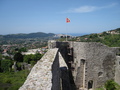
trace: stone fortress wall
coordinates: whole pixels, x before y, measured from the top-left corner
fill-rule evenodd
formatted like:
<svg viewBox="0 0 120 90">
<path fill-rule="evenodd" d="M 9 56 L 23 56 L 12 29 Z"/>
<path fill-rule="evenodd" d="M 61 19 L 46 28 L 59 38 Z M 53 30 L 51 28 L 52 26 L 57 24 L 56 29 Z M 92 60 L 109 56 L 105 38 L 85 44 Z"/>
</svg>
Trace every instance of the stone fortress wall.
<svg viewBox="0 0 120 90">
<path fill-rule="evenodd" d="M 104 85 L 105 82 L 112 79 L 116 81 L 116 82 L 120 84 L 120 57 L 118 56 L 116 56 L 117 50 L 117 48 L 111 48 L 104 45 L 100 43 L 92 42 L 57 42 L 53 40 L 48 42 L 48 46 L 50 49 L 42 58 L 33 68 L 27 78 L 27 79 L 23 85 L 19 90 L 85 90 L 98 88 Z"/>
<path fill-rule="evenodd" d="M 91 89 L 98 88 L 104 85 L 107 80 L 115 80 L 119 85 L 120 83 L 120 57 L 115 54 L 118 52 L 118 48 L 112 48 L 107 46 L 100 43 L 92 42 L 52 42 L 51 48 L 53 48 L 57 47 L 61 53 L 68 66 L 69 69 L 72 73 L 72 77 L 76 86 L 76 88 L 77 90 L 84 89 Z"/>
<path fill-rule="evenodd" d="M 111 48 L 108 47 L 102 44 L 98 43 L 95 43 L 91 42 L 93 43 L 88 42 L 90 43 L 84 42 L 74 42 L 72 45 L 74 51 L 73 56 L 74 54 L 74 61 L 72 62 L 74 69 L 73 74 L 77 89 L 84 88 L 88 89 L 93 88 L 98 88 L 104 85 L 104 84 L 107 80 L 114 79 L 115 73 L 115 62 L 116 58 L 115 49 Z"/>
<path fill-rule="evenodd" d="M 66 79 L 69 77 L 67 71 L 68 68 L 65 62 L 60 53 L 59 53 L 57 48 L 52 49 L 48 50 L 48 52 L 41 58 L 42 59 L 38 61 L 37 64 L 35 64 L 27 78 L 23 85 L 18 89 L 21 90 L 61 90 L 62 88 L 68 88 L 69 90 L 70 86 L 69 79 Z M 64 87 L 63 87 L 62 83 L 66 86 Z M 65 82 L 62 82 L 63 80 Z"/>
<path fill-rule="evenodd" d="M 115 58 L 117 59 L 116 62 L 115 68 L 116 66 L 115 71 L 115 80 L 120 86 L 120 56 L 118 56 Z"/>
</svg>

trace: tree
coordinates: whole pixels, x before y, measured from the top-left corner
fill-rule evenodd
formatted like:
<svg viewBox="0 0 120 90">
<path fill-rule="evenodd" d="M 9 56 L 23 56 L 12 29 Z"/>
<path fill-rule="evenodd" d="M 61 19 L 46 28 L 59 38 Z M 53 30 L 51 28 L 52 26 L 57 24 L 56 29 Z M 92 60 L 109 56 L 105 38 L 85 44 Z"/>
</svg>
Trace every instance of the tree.
<svg viewBox="0 0 120 90">
<path fill-rule="evenodd" d="M 119 85 L 115 82 L 112 80 L 108 80 L 105 84 L 105 86 L 106 90 L 120 90 L 120 85 Z"/>
<path fill-rule="evenodd" d="M 12 60 L 13 59 L 9 56 L 2 56 L 6 59 Z"/>
<path fill-rule="evenodd" d="M 13 64 L 12 60 L 6 59 L 5 60 L 1 60 L 1 68 L 3 72 L 11 71 L 12 64 Z"/>
<path fill-rule="evenodd" d="M 23 62 L 23 55 L 19 52 L 14 55 L 14 60 L 19 62 Z"/>
<path fill-rule="evenodd" d="M 0 48 L 0 53 L 4 52 L 3 51 L 1 47 Z"/>
<path fill-rule="evenodd" d="M 38 53 L 36 53 L 35 56 L 35 61 L 40 60 L 41 59 L 43 55 Z"/>
<path fill-rule="evenodd" d="M 43 55 L 38 53 L 34 54 L 36 55 L 29 54 L 31 55 L 25 55 L 24 58 L 24 62 L 29 63 L 32 61 L 38 62 L 36 61 L 40 60 Z"/>
<path fill-rule="evenodd" d="M 0 60 L 2 60 L 2 54 L 0 54 Z"/>
<path fill-rule="evenodd" d="M 18 50 L 20 52 L 27 52 L 27 49 L 23 47 Z"/>
<path fill-rule="evenodd" d="M 1 67 L 2 55 L 0 53 L 0 73 L 1 71 Z"/>
<path fill-rule="evenodd" d="M 24 62 L 29 63 L 30 63 L 31 59 L 31 55 L 25 55 L 24 58 Z"/>
<path fill-rule="evenodd" d="M 102 35 L 104 36 L 109 35 L 109 33 L 103 32 Z"/>
</svg>

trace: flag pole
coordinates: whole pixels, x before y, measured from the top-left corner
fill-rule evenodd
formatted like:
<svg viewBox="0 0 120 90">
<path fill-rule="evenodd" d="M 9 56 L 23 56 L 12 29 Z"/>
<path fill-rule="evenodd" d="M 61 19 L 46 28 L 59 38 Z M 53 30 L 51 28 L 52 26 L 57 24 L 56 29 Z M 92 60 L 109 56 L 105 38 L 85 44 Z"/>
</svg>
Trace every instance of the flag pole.
<svg viewBox="0 0 120 90">
<path fill-rule="evenodd" d="M 67 23 L 70 23 L 70 19 L 66 17 L 66 42 L 68 40 L 67 37 Z"/>
<path fill-rule="evenodd" d="M 66 43 L 67 41 L 67 16 L 66 18 Z"/>
</svg>

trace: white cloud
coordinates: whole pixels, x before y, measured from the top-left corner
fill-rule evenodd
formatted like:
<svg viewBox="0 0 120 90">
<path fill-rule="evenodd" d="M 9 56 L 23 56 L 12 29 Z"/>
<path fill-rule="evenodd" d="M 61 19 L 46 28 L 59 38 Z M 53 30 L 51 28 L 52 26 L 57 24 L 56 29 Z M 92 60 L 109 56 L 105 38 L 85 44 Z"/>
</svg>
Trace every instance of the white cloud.
<svg viewBox="0 0 120 90">
<path fill-rule="evenodd" d="M 113 7 L 117 5 L 117 3 L 112 3 L 112 4 L 105 6 L 98 7 L 96 6 L 83 6 L 76 8 L 72 8 L 64 12 L 65 13 L 84 13 L 91 12 L 101 9 L 109 8 Z"/>
<path fill-rule="evenodd" d="M 81 7 L 75 8 L 67 10 L 66 13 L 80 13 L 91 12 L 96 10 L 96 7 L 92 6 L 83 6 Z"/>
<path fill-rule="evenodd" d="M 119 3 L 114 3 L 110 4 L 106 6 L 99 7 L 99 9 L 110 8 L 115 6 Z"/>
</svg>

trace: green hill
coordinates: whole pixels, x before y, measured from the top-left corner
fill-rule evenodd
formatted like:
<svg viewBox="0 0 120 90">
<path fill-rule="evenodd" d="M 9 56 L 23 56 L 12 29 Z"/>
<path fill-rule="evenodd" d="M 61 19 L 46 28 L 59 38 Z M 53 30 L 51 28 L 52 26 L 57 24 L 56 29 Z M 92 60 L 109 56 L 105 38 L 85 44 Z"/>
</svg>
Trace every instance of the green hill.
<svg viewBox="0 0 120 90">
<path fill-rule="evenodd" d="M 53 37 L 55 35 L 53 33 L 49 33 L 37 32 L 38 33 L 34 33 L 24 34 L 12 34 L 4 35 L 0 35 L 0 38 L 9 39 L 13 38 L 12 39 L 14 38 L 16 39 L 20 39 L 33 38 L 42 38 L 49 37 Z"/>
<path fill-rule="evenodd" d="M 120 47 L 120 28 L 118 28 L 116 29 L 107 31 L 100 33 L 96 33 L 88 35 L 81 36 L 77 38 L 80 42 L 100 42 L 111 47 Z"/>
</svg>

